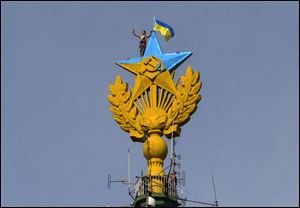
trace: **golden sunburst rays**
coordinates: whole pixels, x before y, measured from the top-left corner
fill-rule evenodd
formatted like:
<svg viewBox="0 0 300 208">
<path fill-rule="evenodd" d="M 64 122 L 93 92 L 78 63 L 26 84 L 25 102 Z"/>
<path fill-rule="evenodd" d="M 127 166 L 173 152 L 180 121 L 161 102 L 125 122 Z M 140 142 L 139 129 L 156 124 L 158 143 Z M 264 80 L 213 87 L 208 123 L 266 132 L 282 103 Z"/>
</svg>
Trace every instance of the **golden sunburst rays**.
<svg viewBox="0 0 300 208">
<path fill-rule="evenodd" d="M 156 85 L 152 85 L 142 93 L 133 101 L 134 104 L 138 109 L 141 115 L 142 114 L 148 109 L 151 108 L 159 108 L 167 112 L 168 110 L 171 106 L 174 100 L 175 96 L 171 93 L 164 89 Z"/>
</svg>

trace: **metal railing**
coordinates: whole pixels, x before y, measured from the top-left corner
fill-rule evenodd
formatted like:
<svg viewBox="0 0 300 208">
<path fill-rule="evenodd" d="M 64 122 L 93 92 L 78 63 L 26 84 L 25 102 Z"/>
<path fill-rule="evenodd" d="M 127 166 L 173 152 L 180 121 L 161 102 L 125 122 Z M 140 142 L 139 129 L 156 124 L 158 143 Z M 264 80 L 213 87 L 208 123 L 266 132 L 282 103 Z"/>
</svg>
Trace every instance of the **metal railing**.
<svg viewBox="0 0 300 208">
<path fill-rule="evenodd" d="M 171 196 L 176 197 L 177 195 L 177 179 L 174 177 L 170 177 L 158 175 L 153 175 L 155 176 L 145 176 L 138 178 L 138 179 L 135 185 L 135 197 L 137 197 L 146 194 L 150 192 L 153 192 L 153 186 L 160 187 L 161 193 L 163 193 L 168 196 Z"/>
</svg>

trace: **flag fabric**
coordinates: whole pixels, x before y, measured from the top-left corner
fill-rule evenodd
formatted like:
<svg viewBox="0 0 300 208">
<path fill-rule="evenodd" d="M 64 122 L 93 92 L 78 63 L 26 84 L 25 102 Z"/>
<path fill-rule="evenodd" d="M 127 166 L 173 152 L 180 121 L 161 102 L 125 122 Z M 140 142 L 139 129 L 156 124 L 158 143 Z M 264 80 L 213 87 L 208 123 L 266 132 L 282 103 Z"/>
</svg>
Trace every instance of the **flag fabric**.
<svg viewBox="0 0 300 208">
<path fill-rule="evenodd" d="M 167 41 L 172 37 L 173 37 L 175 33 L 174 32 L 174 31 L 171 26 L 161 21 L 156 19 L 155 17 L 154 19 L 154 26 L 153 30 L 160 32 L 161 34 L 165 39 Z"/>
</svg>

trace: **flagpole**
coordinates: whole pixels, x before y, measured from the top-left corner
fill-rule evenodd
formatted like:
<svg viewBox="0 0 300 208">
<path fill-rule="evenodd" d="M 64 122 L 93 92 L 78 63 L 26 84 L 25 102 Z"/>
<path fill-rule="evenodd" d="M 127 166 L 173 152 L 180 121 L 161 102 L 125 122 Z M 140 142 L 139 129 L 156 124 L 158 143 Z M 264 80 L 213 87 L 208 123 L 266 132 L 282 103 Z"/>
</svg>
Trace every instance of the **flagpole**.
<svg viewBox="0 0 300 208">
<path fill-rule="evenodd" d="M 154 15 L 154 20 L 153 31 L 154 33 L 154 28 L 156 20 L 155 16 Z"/>
</svg>

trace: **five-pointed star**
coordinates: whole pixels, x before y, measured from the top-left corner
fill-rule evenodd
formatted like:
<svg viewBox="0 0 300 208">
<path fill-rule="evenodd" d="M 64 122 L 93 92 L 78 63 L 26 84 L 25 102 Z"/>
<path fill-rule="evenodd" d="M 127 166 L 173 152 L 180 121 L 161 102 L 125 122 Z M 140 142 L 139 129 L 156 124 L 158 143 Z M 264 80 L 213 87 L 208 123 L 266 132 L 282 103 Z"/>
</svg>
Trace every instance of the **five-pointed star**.
<svg viewBox="0 0 300 208">
<path fill-rule="evenodd" d="M 137 75 L 135 85 L 133 90 L 132 99 L 135 99 L 146 90 L 153 83 L 162 88 L 168 91 L 173 94 L 177 93 L 176 92 L 176 88 L 170 73 L 174 70 L 181 64 L 190 56 L 192 55 L 192 52 L 180 52 L 163 54 L 157 39 L 155 32 L 152 32 L 150 39 L 143 57 L 139 57 L 121 61 L 117 62 L 116 64 L 136 75 Z M 160 63 L 159 65 L 160 67 L 153 66 L 150 64 L 158 61 Z"/>
<path fill-rule="evenodd" d="M 160 59 L 163 63 L 166 69 L 170 71 L 171 72 L 181 65 L 186 59 L 192 55 L 192 52 L 183 52 L 167 53 L 163 53 L 160 46 L 156 36 L 156 34 L 153 30 L 150 37 L 144 54 L 142 57 L 138 57 L 119 61 L 115 64 L 117 64 L 121 66 L 124 64 L 135 63 L 139 63 L 141 60 L 150 56 L 154 56 Z"/>
</svg>

